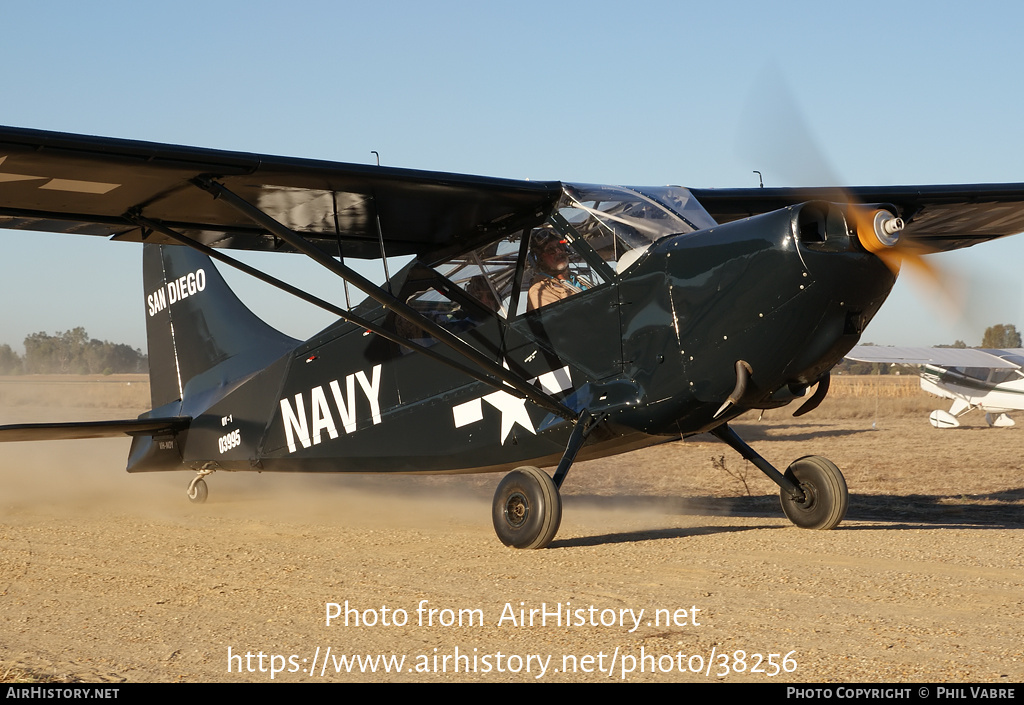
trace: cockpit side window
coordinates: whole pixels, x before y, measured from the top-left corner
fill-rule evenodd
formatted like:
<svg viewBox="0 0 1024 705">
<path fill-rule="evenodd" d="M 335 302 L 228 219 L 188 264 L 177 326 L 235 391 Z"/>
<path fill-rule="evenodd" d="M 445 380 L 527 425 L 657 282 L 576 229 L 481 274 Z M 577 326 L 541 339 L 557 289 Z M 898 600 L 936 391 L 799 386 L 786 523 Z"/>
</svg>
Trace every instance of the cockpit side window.
<svg viewBox="0 0 1024 705">
<path fill-rule="evenodd" d="M 522 235 L 522 231 L 517 231 L 485 246 L 462 254 L 434 267 L 435 271 L 468 296 L 474 306 L 489 314 L 507 318 L 510 304 Z"/>
<path fill-rule="evenodd" d="M 992 384 L 1003 384 L 1003 383 L 1019 379 L 1022 377 L 1021 372 L 1017 369 L 993 368 L 989 374 L 987 381 Z"/>
<path fill-rule="evenodd" d="M 519 230 L 481 248 L 469 251 L 434 267 L 430 274 L 425 274 L 412 284 L 415 290 L 405 293 L 406 303 L 437 324 L 457 334 L 467 331 L 497 317 L 507 318 L 514 288 L 515 275 L 523 233 Z M 413 339 L 421 337 L 423 333 L 411 323 L 400 321 L 397 325 L 409 328 L 404 334 Z M 430 338 L 416 342 L 430 344 Z"/>
</svg>

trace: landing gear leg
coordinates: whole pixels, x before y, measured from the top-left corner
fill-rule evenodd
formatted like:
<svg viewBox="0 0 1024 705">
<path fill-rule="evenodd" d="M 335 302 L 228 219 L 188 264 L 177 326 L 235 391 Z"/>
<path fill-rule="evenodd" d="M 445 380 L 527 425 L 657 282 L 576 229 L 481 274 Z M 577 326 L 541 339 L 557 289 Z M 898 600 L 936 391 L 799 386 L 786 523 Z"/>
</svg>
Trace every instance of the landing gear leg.
<svg viewBox="0 0 1024 705">
<path fill-rule="evenodd" d="M 798 527 L 819 530 L 828 530 L 836 527 L 844 517 L 848 507 L 848 489 L 842 474 L 836 465 L 821 456 L 805 456 L 791 464 L 784 475 L 746 444 L 726 423 L 710 431 L 753 464 L 779 485 L 782 507 L 788 518 Z"/>
<path fill-rule="evenodd" d="M 208 497 L 208 487 L 203 478 L 213 472 L 217 469 L 208 464 L 199 470 L 188 486 L 186 493 L 190 503 L 199 504 L 205 503 Z"/>
</svg>

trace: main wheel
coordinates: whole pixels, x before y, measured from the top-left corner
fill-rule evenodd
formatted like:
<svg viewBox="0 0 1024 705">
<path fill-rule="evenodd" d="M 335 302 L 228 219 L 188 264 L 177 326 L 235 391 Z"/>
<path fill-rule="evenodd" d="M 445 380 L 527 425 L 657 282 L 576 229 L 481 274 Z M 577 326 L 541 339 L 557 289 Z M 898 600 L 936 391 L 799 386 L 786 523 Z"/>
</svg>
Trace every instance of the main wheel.
<svg viewBox="0 0 1024 705">
<path fill-rule="evenodd" d="M 802 503 L 792 499 L 784 489 L 781 493 L 781 502 L 783 510 L 787 516 L 796 526 L 807 529 L 828 530 L 837 526 L 844 517 L 848 507 L 848 489 L 842 474 L 835 464 L 821 456 L 806 456 L 793 462 L 786 471 L 785 477 L 796 484 L 804 491 L 805 497 Z"/>
<path fill-rule="evenodd" d="M 492 519 L 497 536 L 505 546 L 527 549 L 543 548 L 551 542 L 559 528 L 561 515 L 561 502 L 558 490 L 550 476 L 536 467 L 527 466 L 516 469 L 504 477 L 496 490 L 492 507 Z"/>
<path fill-rule="evenodd" d="M 191 483 L 187 490 L 187 494 L 188 498 L 191 503 L 200 504 L 204 503 L 207 499 L 208 495 L 208 488 L 204 480 L 200 478 L 193 483 Z"/>
</svg>

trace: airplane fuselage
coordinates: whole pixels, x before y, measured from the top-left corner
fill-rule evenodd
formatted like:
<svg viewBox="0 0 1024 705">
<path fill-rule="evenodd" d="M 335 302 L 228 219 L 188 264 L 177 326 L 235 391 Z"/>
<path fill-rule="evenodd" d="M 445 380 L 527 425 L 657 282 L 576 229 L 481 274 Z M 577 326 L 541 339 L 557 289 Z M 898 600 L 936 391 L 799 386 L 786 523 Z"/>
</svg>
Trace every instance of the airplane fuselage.
<svg viewBox="0 0 1024 705">
<path fill-rule="evenodd" d="M 1012 376 L 1006 377 L 1006 371 L 984 368 L 979 369 L 976 374 L 968 374 L 968 370 L 930 366 L 926 366 L 921 372 L 921 386 L 923 390 L 937 396 L 953 400 L 957 405 L 951 413 L 955 416 L 971 408 L 981 408 L 990 413 L 1004 413 L 1021 410 L 1024 406 L 1024 379 L 1014 371 L 1009 371 Z M 998 381 L 994 380 L 993 376 L 1001 373 L 1005 375 Z"/>
<path fill-rule="evenodd" d="M 508 320 L 495 316 L 464 334 L 467 339 L 572 409 L 603 417 L 604 422 L 579 457 L 602 456 L 709 430 L 749 409 L 779 407 L 799 397 L 834 366 L 853 345 L 890 290 L 895 278 L 879 260 L 859 248 L 831 206 L 808 204 L 656 241 L 636 263 L 606 284 Z M 211 465 L 228 470 L 343 472 L 501 472 L 527 463 L 543 466 L 557 464 L 572 430 L 570 422 L 504 390 L 471 379 L 443 363 L 406 351 L 353 324 L 340 322 L 241 380 L 225 373 L 220 398 L 189 397 L 173 412 L 193 419 L 188 431 L 161 451 L 158 439 L 137 438 L 128 470 L 139 471 Z M 725 412 L 715 416 L 736 383 L 736 361 L 745 361 L 753 371 L 742 399 Z M 380 307 L 368 317 L 382 322 L 388 313 Z M 168 274 L 175 282 L 188 272 Z"/>
</svg>

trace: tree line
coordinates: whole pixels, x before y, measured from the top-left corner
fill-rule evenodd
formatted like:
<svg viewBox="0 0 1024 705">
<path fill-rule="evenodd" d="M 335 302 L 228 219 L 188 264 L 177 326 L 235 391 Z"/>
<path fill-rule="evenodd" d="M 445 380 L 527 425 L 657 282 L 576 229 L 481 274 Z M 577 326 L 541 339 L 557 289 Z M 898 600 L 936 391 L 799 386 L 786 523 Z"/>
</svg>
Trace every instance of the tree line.
<svg viewBox="0 0 1024 705">
<path fill-rule="evenodd" d="M 106 374 L 148 372 L 148 358 L 141 350 L 125 345 L 90 338 L 84 328 L 78 327 L 68 331 L 58 332 L 52 336 L 44 332 L 29 334 L 24 341 L 25 355 L 20 355 L 7 344 L 0 345 L 0 375 L 35 374 Z"/>
</svg>

